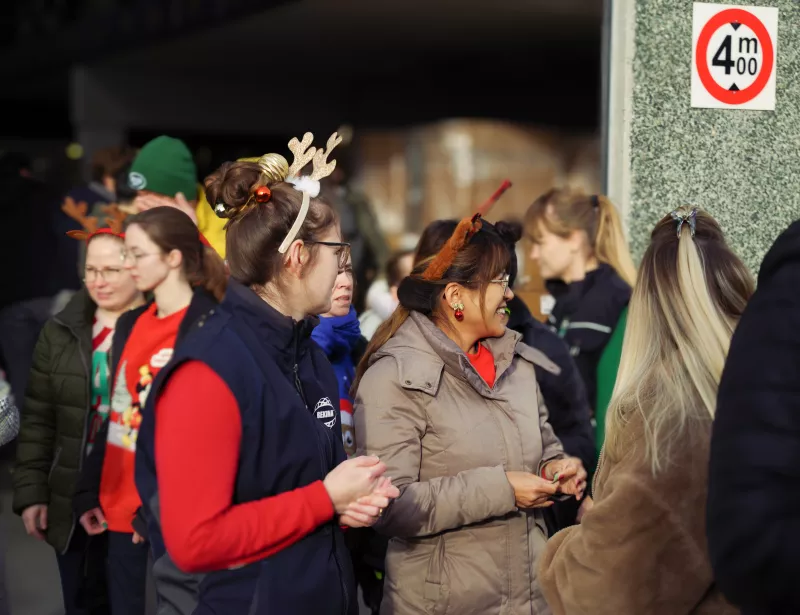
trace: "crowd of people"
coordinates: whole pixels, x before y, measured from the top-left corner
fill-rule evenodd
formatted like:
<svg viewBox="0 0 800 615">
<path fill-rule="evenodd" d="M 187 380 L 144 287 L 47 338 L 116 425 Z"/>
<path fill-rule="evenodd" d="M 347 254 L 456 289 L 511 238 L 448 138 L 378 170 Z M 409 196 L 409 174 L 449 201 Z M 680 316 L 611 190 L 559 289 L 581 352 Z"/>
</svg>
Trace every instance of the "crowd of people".
<svg viewBox="0 0 800 615">
<path fill-rule="evenodd" d="M 359 613 L 358 591 L 371 612 L 389 615 L 454 612 L 460 615 L 787 614 L 800 609 L 800 595 L 791 578 L 795 519 L 785 503 L 796 473 L 799 358 L 792 326 L 800 317 L 795 283 L 800 282 L 800 222 L 783 234 L 765 259 L 758 288 L 709 211 L 681 206 L 658 220 L 637 270 L 616 208 L 606 197 L 557 188 L 533 200 L 522 220 L 486 221 L 486 212 L 428 224 L 415 249 L 388 257 L 385 276 L 364 292 L 366 309 L 358 314 L 351 246 L 323 186 L 335 169 L 336 134 L 318 149 L 308 134 L 289 143 L 292 163 L 279 153 L 227 162 L 206 179 L 196 201 L 192 157 L 181 141 L 160 136 L 137 152 L 126 151 L 102 184 L 103 208 L 64 206 L 83 229 L 69 231 L 80 251 L 81 286 L 41 328 L 24 391 L 0 390 L 0 445 L 17 436 L 13 505 L 30 535 L 54 547 L 66 615 L 145 615 L 148 577 L 155 582 L 158 615 Z M 544 323 L 514 293 L 519 245 L 527 245 L 554 302 Z"/>
</svg>

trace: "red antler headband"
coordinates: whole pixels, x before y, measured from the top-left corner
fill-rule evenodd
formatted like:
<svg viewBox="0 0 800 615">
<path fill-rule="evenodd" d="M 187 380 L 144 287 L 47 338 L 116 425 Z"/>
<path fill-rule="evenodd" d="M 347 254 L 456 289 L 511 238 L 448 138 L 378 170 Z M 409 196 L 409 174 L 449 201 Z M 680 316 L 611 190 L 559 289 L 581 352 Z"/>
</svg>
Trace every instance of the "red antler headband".
<svg viewBox="0 0 800 615">
<path fill-rule="evenodd" d="M 496 191 L 479 207 L 474 215 L 460 221 L 451 236 L 439 252 L 433 258 L 426 270 L 422 275 L 422 279 L 428 281 L 436 281 L 441 279 L 452 264 L 458 253 L 483 226 L 482 218 L 508 189 L 512 184 L 507 178 Z"/>
</svg>

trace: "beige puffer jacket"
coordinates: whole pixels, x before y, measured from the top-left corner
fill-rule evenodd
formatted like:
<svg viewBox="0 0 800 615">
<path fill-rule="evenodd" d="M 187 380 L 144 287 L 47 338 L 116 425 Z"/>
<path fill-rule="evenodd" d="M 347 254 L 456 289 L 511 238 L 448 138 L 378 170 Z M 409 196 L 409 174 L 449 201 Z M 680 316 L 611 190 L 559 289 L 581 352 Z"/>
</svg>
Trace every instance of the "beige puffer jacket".
<svg viewBox="0 0 800 615">
<path fill-rule="evenodd" d="M 513 490 L 504 473 L 509 470 L 539 473 L 545 462 L 565 456 L 561 446 L 548 422 L 535 377 L 534 364 L 557 373 L 558 368 L 539 352 L 522 343 L 518 333 L 507 330 L 503 337 L 483 341 L 494 357 L 497 375 L 494 387 L 489 388 L 460 349 L 426 317 L 414 311 L 392 339 L 373 355 L 355 399 L 356 440 L 360 454 L 378 455 L 387 465 L 389 475 L 402 494 L 384 513 L 375 529 L 392 537 L 386 559 L 386 580 L 381 615 L 457 614 L 462 615 L 538 615 L 550 613 L 536 580 L 536 561 L 547 540 L 542 512 L 516 510 Z"/>
</svg>

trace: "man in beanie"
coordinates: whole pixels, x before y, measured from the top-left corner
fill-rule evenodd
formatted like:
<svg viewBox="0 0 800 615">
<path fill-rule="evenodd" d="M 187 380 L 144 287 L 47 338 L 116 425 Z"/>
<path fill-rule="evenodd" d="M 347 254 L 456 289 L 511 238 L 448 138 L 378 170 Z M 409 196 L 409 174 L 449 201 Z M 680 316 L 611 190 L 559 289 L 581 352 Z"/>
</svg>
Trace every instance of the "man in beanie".
<svg viewBox="0 0 800 615">
<path fill-rule="evenodd" d="M 176 207 L 188 215 L 197 223 L 196 205 L 197 201 L 197 173 L 195 164 L 191 153 L 183 141 L 167 136 L 159 136 L 146 144 L 139 152 L 131 166 L 128 177 L 128 186 L 138 193 L 133 202 L 134 209 L 140 212 L 154 207 L 165 206 Z"/>
</svg>

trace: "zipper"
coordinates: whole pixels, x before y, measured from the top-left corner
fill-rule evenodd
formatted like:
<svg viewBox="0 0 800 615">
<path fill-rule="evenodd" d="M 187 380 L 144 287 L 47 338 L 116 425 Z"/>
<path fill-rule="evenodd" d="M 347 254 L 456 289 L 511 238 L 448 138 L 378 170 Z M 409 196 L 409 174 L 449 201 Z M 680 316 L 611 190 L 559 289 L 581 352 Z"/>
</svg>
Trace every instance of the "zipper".
<svg viewBox="0 0 800 615">
<path fill-rule="evenodd" d="M 601 449 L 592 483 L 592 494 L 595 495 L 596 493 L 596 483 L 601 470 L 604 458 L 605 446 L 604 444 Z"/>
<path fill-rule="evenodd" d="M 294 385 L 300 396 L 303 403 L 307 410 L 311 411 L 299 375 L 298 353 L 299 337 L 298 325 L 295 325 L 293 332 L 293 365 Z M 334 560 L 337 566 L 340 583 L 344 598 L 344 602 L 343 615 L 347 615 L 349 608 L 350 599 L 347 585 L 344 579 L 344 570 L 337 553 L 336 532 L 335 526 L 331 532 L 332 545 Z M 330 462 L 329 466 L 333 466 L 334 461 L 333 454 L 335 443 L 331 441 L 330 429 L 326 429 L 326 441 L 330 447 Z M 318 449 L 321 468 L 323 475 L 327 475 L 324 452 L 320 450 L 318 445 Z M 318 421 L 315 415 L 313 420 Z"/>
<path fill-rule="evenodd" d="M 299 375 L 298 354 L 299 334 L 296 325 L 293 330 L 293 363 L 294 385 L 300 396 L 303 403 L 307 410 L 310 410 L 308 403 Z"/>
<path fill-rule="evenodd" d="M 91 405 L 91 368 L 87 363 L 80 337 L 77 333 L 74 328 L 58 318 L 54 318 L 54 321 L 68 329 L 73 336 L 77 340 L 80 359 L 86 375 L 86 398 Z M 83 465 L 85 454 L 86 443 L 88 434 L 88 428 L 90 412 L 87 412 L 84 421 L 80 452 L 78 463 L 78 474 L 80 475 Z M 70 532 L 67 538 L 66 545 L 61 554 L 66 554 L 75 531 L 77 523 L 73 513 L 73 517 Z"/>
<path fill-rule="evenodd" d="M 55 453 L 48 476 L 48 483 L 51 481 L 53 473 L 57 465 L 61 455 L 62 451 L 62 446 L 57 446 Z"/>
</svg>

